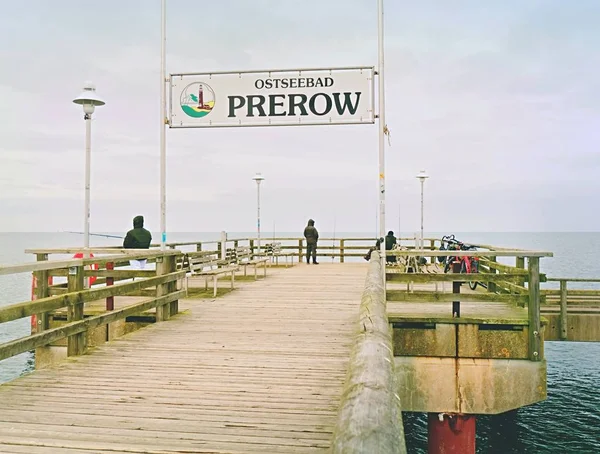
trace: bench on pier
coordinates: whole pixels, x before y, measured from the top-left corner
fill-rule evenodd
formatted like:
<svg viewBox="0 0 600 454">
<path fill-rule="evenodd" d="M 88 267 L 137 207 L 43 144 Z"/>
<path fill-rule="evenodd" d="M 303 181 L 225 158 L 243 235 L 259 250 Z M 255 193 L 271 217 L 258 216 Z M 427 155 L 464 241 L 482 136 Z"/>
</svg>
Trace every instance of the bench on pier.
<svg viewBox="0 0 600 454">
<path fill-rule="evenodd" d="M 275 242 L 265 244 L 264 251 L 260 254 L 271 258 L 271 263 L 275 262 L 277 266 L 279 264 L 279 257 L 285 257 L 285 262 L 287 268 L 288 265 L 288 257 L 292 258 L 291 259 L 291 265 L 293 265 L 293 258 L 295 254 L 294 252 L 288 252 L 282 249 L 282 246 L 280 242 Z"/>
<path fill-rule="evenodd" d="M 217 284 L 218 276 L 229 274 L 231 275 L 231 289 L 234 289 L 235 277 L 235 273 L 240 268 L 226 256 L 225 261 L 219 258 L 218 252 L 210 251 L 201 251 L 199 252 L 191 252 L 186 255 L 184 265 L 189 272 L 191 277 L 198 276 L 203 276 L 205 279 L 205 289 L 208 290 L 208 281 L 211 276 L 213 280 L 213 296 L 217 297 Z"/>
<path fill-rule="evenodd" d="M 238 266 L 243 266 L 244 270 L 244 276 L 248 275 L 247 274 L 247 266 L 254 266 L 254 275 L 255 281 L 257 278 L 257 269 L 258 265 L 262 265 L 264 272 L 264 278 L 267 274 L 267 265 L 270 259 L 266 257 L 253 257 L 252 250 L 248 247 L 237 247 L 235 250 L 235 261 Z"/>
</svg>

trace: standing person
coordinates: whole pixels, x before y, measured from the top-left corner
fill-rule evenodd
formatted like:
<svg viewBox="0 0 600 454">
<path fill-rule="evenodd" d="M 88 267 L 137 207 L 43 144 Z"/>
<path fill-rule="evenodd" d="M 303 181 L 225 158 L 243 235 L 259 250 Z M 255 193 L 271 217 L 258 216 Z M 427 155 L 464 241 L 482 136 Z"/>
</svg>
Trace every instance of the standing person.
<svg viewBox="0 0 600 454">
<path fill-rule="evenodd" d="M 393 249 L 394 245 L 398 244 L 397 243 L 397 240 L 395 236 L 393 231 L 389 231 L 386 237 L 385 238 L 385 247 L 386 251 L 391 250 Z M 392 255 L 386 256 L 386 258 L 387 263 L 388 262 L 394 263 L 398 260 L 396 260 L 396 256 Z"/>
<path fill-rule="evenodd" d="M 151 233 L 143 227 L 144 225 L 144 217 L 140 215 L 133 217 L 133 229 L 129 230 L 127 233 L 123 243 L 123 248 L 128 249 L 149 249 L 151 243 L 152 237 Z M 140 259 L 138 260 L 130 260 L 130 265 L 135 269 L 144 269 L 146 264 L 146 259 Z"/>
<path fill-rule="evenodd" d="M 316 260 L 316 252 L 319 235 L 317 230 L 314 226 L 315 220 L 309 219 L 308 223 L 304 231 L 304 237 L 306 238 L 307 248 L 307 257 L 306 255 L 307 264 L 309 264 L 311 255 L 312 255 L 313 264 L 319 264 Z"/>
</svg>

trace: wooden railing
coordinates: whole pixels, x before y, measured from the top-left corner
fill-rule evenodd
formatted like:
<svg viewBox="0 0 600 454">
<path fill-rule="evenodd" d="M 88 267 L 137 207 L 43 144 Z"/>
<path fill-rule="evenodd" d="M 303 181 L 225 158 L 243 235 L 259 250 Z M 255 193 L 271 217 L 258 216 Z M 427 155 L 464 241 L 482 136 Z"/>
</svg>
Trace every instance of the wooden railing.
<svg viewBox="0 0 600 454">
<path fill-rule="evenodd" d="M 383 285 L 383 272 L 379 256 L 376 251 L 371 257 L 364 291 L 362 297 L 354 342 L 332 442 L 332 453 L 337 454 L 365 454 L 380 453 L 401 454 L 406 453 L 400 401 L 396 391 L 391 332 L 387 316 L 385 292 Z"/>
<path fill-rule="evenodd" d="M 540 311 L 541 298 L 540 289 L 540 281 L 547 279 L 540 272 L 540 257 L 552 257 L 551 252 L 501 249 L 484 251 L 479 250 L 461 251 L 435 251 L 431 250 L 387 251 L 388 255 L 411 257 L 428 255 L 433 258 L 450 256 L 459 257 L 478 257 L 483 263 L 481 272 L 474 274 L 468 274 L 452 272 L 446 273 L 404 272 L 394 267 L 387 267 L 386 282 L 425 283 L 451 282 L 456 283 L 472 281 L 487 283 L 488 292 L 461 293 L 425 290 L 417 291 L 411 290 L 410 285 L 406 290 L 386 289 L 387 301 L 426 302 L 450 302 L 454 303 L 467 302 L 502 302 L 528 308 L 529 359 L 535 361 L 542 360 L 541 316 Z M 498 257 L 516 257 L 518 263 L 515 267 L 496 262 Z M 527 270 L 519 266 L 527 260 Z"/>
<path fill-rule="evenodd" d="M 560 305 L 559 326 L 559 336 L 560 340 L 569 340 L 568 325 L 569 305 L 572 309 L 571 312 L 578 315 L 593 314 L 597 316 L 600 315 L 600 290 L 596 289 L 573 289 L 568 283 L 585 284 L 596 284 L 600 283 L 600 279 L 590 278 L 562 278 L 548 278 L 546 282 L 554 282 L 559 284 L 559 289 L 543 289 L 541 292 L 544 303 L 549 307 Z"/>
<path fill-rule="evenodd" d="M 36 263 L 22 264 L 11 266 L 0 266 L 0 275 L 33 272 L 37 285 L 32 300 L 0 307 L 0 324 L 26 317 L 33 317 L 36 321 L 36 329 L 32 329 L 32 334 L 0 345 L 0 360 L 41 347 L 46 346 L 67 337 L 67 355 L 79 355 L 85 353 L 87 332 L 95 328 L 152 309 L 156 308 L 156 321 L 166 320 L 178 312 L 178 300 L 185 296 L 185 291 L 178 289 L 178 282 L 184 278 L 186 271 L 177 271 L 176 258 L 182 254 L 178 251 L 169 251 L 129 250 L 128 254 L 113 254 L 94 258 L 61 260 L 55 261 L 41 260 Z M 154 288 L 154 295 L 136 303 L 97 315 L 84 317 L 84 304 L 105 299 L 108 301 L 116 296 L 138 296 L 147 295 L 149 288 Z M 126 270 L 112 269 L 114 264 L 125 263 L 129 264 L 128 260 L 145 258 L 156 263 L 156 270 Z M 83 280 L 87 275 L 117 280 L 129 279 L 135 277 L 136 281 L 109 285 L 105 281 L 101 284 L 97 282 L 91 288 L 85 289 Z M 67 323 L 51 329 L 48 322 L 50 314 L 59 309 L 67 309 Z M 64 276 L 67 280 L 65 291 L 52 295 L 51 287 L 48 282 L 50 276 Z M 100 270 L 87 270 L 86 265 L 99 265 Z"/>
<path fill-rule="evenodd" d="M 319 239 L 317 250 L 317 257 L 324 259 L 331 258 L 343 263 L 349 259 L 360 261 L 375 244 L 376 237 L 323 237 Z M 224 234 L 225 239 L 204 241 L 191 241 L 166 243 L 167 247 L 171 249 L 178 249 L 184 252 L 192 252 L 205 251 L 223 253 L 228 249 L 236 248 L 242 246 L 249 247 L 254 255 L 258 253 L 258 239 L 254 237 L 229 238 Z M 261 249 L 264 251 L 266 245 L 272 243 L 280 243 L 282 251 L 295 257 L 303 257 L 306 253 L 306 240 L 301 237 L 272 237 L 261 239 Z M 39 249 L 29 249 L 25 252 L 38 255 L 51 254 L 73 254 L 84 251 L 79 246 L 69 248 Z M 420 240 L 413 237 L 396 238 L 407 250 L 415 250 Z M 441 244 L 441 240 L 436 238 L 425 238 L 426 250 L 437 250 Z M 92 249 L 93 252 L 114 253 L 127 251 L 118 246 Z M 157 250 L 159 245 L 153 244 L 151 250 Z M 482 249 L 487 246 L 481 245 Z"/>
<path fill-rule="evenodd" d="M 348 259 L 362 259 L 370 248 L 374 247 L 376 241 L 376 237 L 323 237 L 318 240 L 317 257 L 322 258 L 331 258 L 336 259 L 343 263 Z M 203 250 L 211 250 L 222 251 L 223 247 L 230 248 L 241 246 L 247 246 L 252 250 L 253 254 L 257 252 L 258 238 L 227 238 L 225 241 L 221 240 L 202 242 L 197 241 L 187 242 L 167 243 L 169 247 L 185 248 L 189 247 L 198 251 Z M 306 240 L 301 237 L 272 237 L 261 239 L 261 246 L 263 250 L 268 243 L 281 243 L 281 249 L 290 255 L 297 257 L 303 257 L 306 253 Z M 410 250 L 415 249 L 418 239 L 411 237 L 404 237 L 396 239 L 405 247 Z M 434 249 L 440 245 L 440 239 L 428 238 L 423 241 L 430 248 Z"/>
</svg>

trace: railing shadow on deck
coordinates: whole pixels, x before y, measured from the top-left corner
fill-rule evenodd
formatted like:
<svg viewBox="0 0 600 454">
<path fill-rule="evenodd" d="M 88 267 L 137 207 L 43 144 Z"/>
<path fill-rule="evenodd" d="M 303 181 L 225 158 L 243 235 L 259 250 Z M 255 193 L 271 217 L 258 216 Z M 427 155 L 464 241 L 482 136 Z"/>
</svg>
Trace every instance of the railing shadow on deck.
<svg viewBox="0 0 600 454">
<path fill-rule="evenodd" d="M 371 257 L 364 291 L 362 297 L 354 342 L 332 442 L 332 453 L 337 454 L 402 454 L 406 453 L 400 400 L 396 392 L 391 330 L 387 316 L 385 291 L 383 285 L 383 271 L 378 252 L 374 252 Z"/>
</svg>

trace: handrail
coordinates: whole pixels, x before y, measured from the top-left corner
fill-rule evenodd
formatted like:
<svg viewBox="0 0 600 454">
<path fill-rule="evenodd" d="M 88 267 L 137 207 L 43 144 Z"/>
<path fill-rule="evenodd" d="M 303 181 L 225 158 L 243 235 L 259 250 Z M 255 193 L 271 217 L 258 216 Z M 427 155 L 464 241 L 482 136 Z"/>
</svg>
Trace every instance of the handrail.
<svg viewBox="0 0 600 454">
<path fill-rule="evenodd" d="M 174 250 L 152 252 L 145 249 L 133 253 L 81 259 L 46 261 L 0 268 L 0 274 L 6 274 L 33 271 L 39 285 L 32 300 L 0 307 L 0 324 L 31 316 L 37 318 L 37 324 L 32 325 L 32 335 L 0 344 L 0 360 L 43 346 L 67 337 L 67 356 L 83 354 L 86 348 L 86 332 L 95 327 L 116 321 L 152 308 L 156 308 L 156 322 L 166 320 L 178 312 L 178 300 L 186 294 L 185 290 L 178 290 L 177 282 L 185 278 L 186 270 L 177 271 L 177 257 L 182 253 Z M 137 270 L 114 270 L 112 265 L 122 258 L 144 258 L 155 257 L 156 261 L 156 269 L 143 272 L 144 278 L 129 282 L 116 284 L 112 281 L 116 277 L 138 276 L 142 271 Z M 108 301 L 116 296 L 136 294 L 154 286 L 157 292 L 155 297 L 116 310 Z M 67 275 L 66 293 L 52 295 L 46 280 L 53 274 Z M 107 298 L 107 313 L 91 317 L 84 316 L 84 304 Z M 56 328 L 50 328 L 48 321 L 49 314 L 64 307 L 68 308 L 67 324 Z M 86 274 L 106 275 L 112 279 L 106 286 L 95 286 L 84 290 L 84 278 Z M 84 270 L 86 263 L 100 263 L 104 265 L 111 264 L 107 270 Z"/>
<path fill-rule="evenodd" d="M 92 247 L 87 249 L 79 247 L 57 248 L 26 249 L 24 253 L 31 254 L 69 254 L 80 253 L 109 254 L 114 254 L 118 253 L 126 255 L 136 254 L 145 251 L 149 251 L 152 253 L 160 255 L 164 255 L 164 253 L 173 252 L 173 249 L 163 251 L 157 248 L 141 249 L 136 249 L 117 247 L 108 247 Z"/>
<path fill-rule="evenodd" d="M 114 296 L 125 295 L 130 292 L 137 291 L 150 287 L 160 285 L 185 278 L 185 271 L 177 271 L 171 273 L 126 283 L 116 284 L 115 285 L 67 293 L 61 295 L 45 297 L 40 299 L 7 305 L 0 308 L 0 323 L 11 321 L 39 313 L 53 311 L 61 308 L 102 299 L 107 297 Z"/>
<path fill-rule="evenodd" d="M 558 278 L 547 278 L 547 282 L 558 282 L 562 281 L 581 282 L 588 282 L 592 283 L 596 282 L 600 282 L 600 278 L 565 278 L 562 277 Z"/>
<path fill-rule="evenodd" d="M 386 255 L 405 256 L 419 256 L 426 255 L 429 257 L 444 257 L 448 256 L 459 257 L 553 257 L 553 253 L 545 251 L 511 250 L 480 251 L 474 250 L 431 250 L 427 249 L 409 250 L 403 250 L 397 249 L 386 251 Z"/>
<path fill-rule="evenodd" d="M 406 453 L 400 401 L 395 388 L 394 361 L 390 326 L 387 316 L 385 291 L 383 285 L 383 273 L 378 252 L 374 251 L 371 256 L 365 287 L 362 297 L 355 338 L 332 442 L 332 454 L 362 454 L 385 453 L 402 454 Z"/>
<path fill-rule="evenodd" d="M 89 265 L 94 264 L 103 265 L 124 260 L 128 260 L 169 256 L 182 254 L 177 250 L 172 250 L 160 251 L 145 249 L 129 249 L 130 252 L 121 254 L 107 255 L 90 258 L 80 259 L 48 260 L 38 262 L 7 265 L 0 265 L 0 275 L 15 274 L 38 271 L 43 271 L 55 269 Z"/>
</svg>

